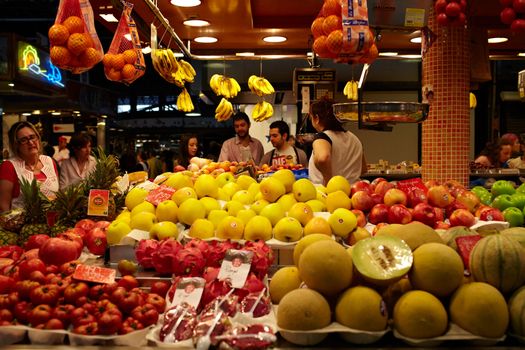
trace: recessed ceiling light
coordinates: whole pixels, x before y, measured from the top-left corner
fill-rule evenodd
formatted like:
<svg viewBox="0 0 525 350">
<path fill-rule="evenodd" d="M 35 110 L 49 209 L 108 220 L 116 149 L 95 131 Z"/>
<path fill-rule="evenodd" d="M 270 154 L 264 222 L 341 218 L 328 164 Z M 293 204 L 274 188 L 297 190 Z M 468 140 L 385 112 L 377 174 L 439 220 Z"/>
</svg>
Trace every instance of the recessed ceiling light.
<svg viewBox="0 0 525 350">
<path fill-rule="evenodd" d="M 416 43 L 420 44 L 422 41 L 421 37 L 413 37 L 415 38 L 411 38 L 410 41 L 412 43 Z"/>
<path fill-rule="evenodd" d="M 202 3 L 201 2 L 200 0 L 172 0 L 170 1 L 172 5 L 182 7 L 193 7 L 198 6 Z"/>
<path fill-rule="evenodd" d="M 278 43 L 283 42 L 287 40 L 287 38 L 283 36 L 269 36 L 264 38 L 263 37 L 263 41 L 271 43 Z"/>
<path fill-rule="evenodd" d="M 214 37 L 209 37 L 203 36 L 205 37 L 198 37 L 194 39 L 195 42 L 202 43 L 214 43 L 218 41 L 218 39 Z"/>
<path fill-rule="evenodd" d="M 15 84 L 13 83 L 8 83 L 9 88 L 10 87 L 14 87 Z"/>
<path fill-rule="evenodd" d="M 197 112 L 188 112 L 190 113 L 186 113 L 185 116 L 192 117 L 196 117 L 201 116 L 201 113 Z"/>
<path fill-rule="evenodd" d="M 101 14 L 103 13 L 99 14 L 105 21 L 110 22 L 118 22 L 118 19 L 112 14 Z"/>
<path fill-rule="evenodd" d="M 25 113 L 22 113 L 22 116 L 29 116 L 32 114 L 28 112 Z"/>
<path fill-rule="evenodd" d="M 399 55 L 398 57 L 409 59 L 420 59 L 421 57 L 421 55 L 419 54 L 408 54 L 404 55 Z"/>
<path fill-rule="evenodd" d="M 79 114 L 81 112 L 78 110 L 74 110 L 73 113 L 75 113 Z"/>
<path fill-rule="evenodd" d="M 504 37 L 491 37 L 493 38 L 488 38 L 488 43 L 494 44 L 497 43 L 502 43 L 508 41 L 508 38 Z"/>
<path fill-rule="evenodd" d="M 396 56 L 399 54 L 396 52 L 382 52 L 378 54 L 380 55 L 378 56 L 391 57 Z"/>
<path fill-rule="evenodd" d="M 239 52 L 235 54 L 237 55 L 236 56 L 246 57 L 255 56 L 255 53 L 253 52 Z"/>
<path fill-rule="evenodd" d="M 39 110 L 34 110 L 32 113 L 32 114 L 37 115 L 41 114 L 41 111 Z"/>
<path fill-rule="evenodd" d="M 518 56 L 521 57 L 525 57 L 525 52 L 522 52 L 518 53 Z"/>
<path fill-rule="evenodd" d="M 61 115 L 61 112 L 51 112 L 51 116 L 52 115 L 56 116 Z"/>
<path fill-rule="evenodd" d="M 184 25 L 192 27 L 203 27 L 211 25 L 209 24 L 211 23 L 205 20 L 195 19 L 188 19 L 183 22 Z"/>
</svg>

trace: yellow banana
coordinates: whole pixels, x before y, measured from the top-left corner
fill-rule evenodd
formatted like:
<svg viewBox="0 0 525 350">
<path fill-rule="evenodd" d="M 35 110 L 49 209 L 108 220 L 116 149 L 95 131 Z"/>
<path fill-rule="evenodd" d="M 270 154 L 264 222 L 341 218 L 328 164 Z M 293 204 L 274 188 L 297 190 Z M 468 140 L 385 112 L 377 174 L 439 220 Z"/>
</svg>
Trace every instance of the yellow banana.
<svg viewBox="0 0 525 350">
<path fill-rule="evenodd" d="M 230 78 L 229 77 L 232 88 L 232 92 L 231 96 L 234 97 L 238 96 L 237 95 L 241 90 L 241 88 L 239 84 L 236 79 L 232 78 Z"/>
<path fill-rule="evenodd" d="M 251 75 L 248 80 L 248 86 L 250 90 L 254 93 L 256 93 L 255 82 L 258 78 L 256 75 Z"/>
<path fill-rule="evenodd" d="M 213 92 L 218 96 L 220 95 L 220 82 L 222 78 L 222 75 L 216 74 L 215 74 L 210 78 L 210 82 L 209 84 Z"/>
<path fill-rule="evenodd" d="M 477 104 L 477 99 L 474 93 L 470 92 L 469 95 L 469 105 L 470 109 L 472 109 L 476 108 Z"/>
<path fill-rule="evenodd" d="M 352 83 L 353 82 L 349 81 L 345 84 L 343 91 L 343 93 L 348 99 L 352 100 Z"/>
<path fill-rule="evenodd" d="M 275 91 L 272 85 L 266 78 L 263 77 L 261 78 L 266 91 L 268 91 L 268 94 L 271 94 L 275 92 Z"/>
<path fill-rule="evenodd" d="M 357 101 L 358 99 L 358 82 L 356 81 L 352 81 L 352 97 L 354 101 Z"/>
<path fill-rule="evenodd" d="M 184 89 L 186 102 L 187 110 L 187 112 L 192 112 L 194 110 L 194 106 L 191 99 L 191 96 L 186 89 Z"/>
<path fill-rule="evenodd" d="M 192 65 L 186 61 L 181 59 L 180 61 L 179 59 L 179 65 L 183 70 L 185 77 L 185 81 L 192 83 L 193 82 L 196 75 L 196 72 Z"/>
</svg>

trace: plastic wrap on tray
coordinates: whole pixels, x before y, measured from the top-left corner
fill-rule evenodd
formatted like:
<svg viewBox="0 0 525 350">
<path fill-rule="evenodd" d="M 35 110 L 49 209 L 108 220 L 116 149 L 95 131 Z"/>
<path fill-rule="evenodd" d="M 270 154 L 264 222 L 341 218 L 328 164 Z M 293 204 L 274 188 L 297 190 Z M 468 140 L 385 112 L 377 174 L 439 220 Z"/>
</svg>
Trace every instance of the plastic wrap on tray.
<svg viewBox="0 0 525 350">
<path fill-rule="evenodd" d="M 238 326 L 233 328 L 227 333 L 216 338 L 230 349 L 239 350 L 264 349 L 273 345 L 277 338 L 272 328 L 263 324 L 255 324 L 248 326 Z"/>
<path fill-rule="evenodd" d="M 162 342 L 173 343 L 189 339 L 191 339 L 193 335 L 193 331 L 196 325 L 196 320 L 197 314 L 195 308 L 186 303 L 182 303 L 166 311 L 163 318 L 163 323 L 159 332 L 159 338 Z"/>
</svg>

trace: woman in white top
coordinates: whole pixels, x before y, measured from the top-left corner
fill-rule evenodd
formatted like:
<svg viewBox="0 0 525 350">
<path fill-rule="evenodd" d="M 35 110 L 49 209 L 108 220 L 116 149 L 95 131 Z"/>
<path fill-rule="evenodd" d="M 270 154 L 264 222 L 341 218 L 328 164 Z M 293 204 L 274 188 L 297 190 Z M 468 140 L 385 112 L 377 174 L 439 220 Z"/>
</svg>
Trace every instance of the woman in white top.
<svg viewBox="0 0 525 350">
<path fill-rule="evenodd" d="M 73 184 L 77 184 L 88 176 L 88 174 L 96 167 L 96 160 L 91 154 L 92 147 L 91 138 L 87 133 L 80 133 L 72 137 L 68 145 L 71 151 L 71 154 L 70 158 L 63 160 L 60 167 L 60 188 L 64 188 Z"/>
<path fill-rule="evenodd" d="M 362 145 L 359 139 L 354 134 L 349 131 L 345 131 L 341 124 L 336 118 L 333 112 L 333 101 L 327 98 L 323 98 L 311 104 L 310 111 L 310 117 L 312 125 L 318 132 L 316 135 L 312 144 L 313 151 L 309 161 L 309 177 L 312 182 L 326 185 L 331 178 L 336 175 L 340 175 L 346 178 L 351 184 L 357 181 L 367 168 Z"/>
</svg>

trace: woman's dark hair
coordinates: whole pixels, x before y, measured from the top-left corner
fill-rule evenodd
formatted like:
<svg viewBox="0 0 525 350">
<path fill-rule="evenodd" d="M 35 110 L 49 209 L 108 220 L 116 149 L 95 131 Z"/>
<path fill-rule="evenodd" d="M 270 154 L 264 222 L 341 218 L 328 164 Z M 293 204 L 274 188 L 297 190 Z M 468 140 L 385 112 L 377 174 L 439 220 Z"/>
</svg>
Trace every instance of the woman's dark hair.
<svg viewBox="0 0 525 350">
<path fill-rule="evenodd" d="M 68 144 L 68 148 L 69 148 L 71 152 L 71 156 L 76 157 L 76 156 L 75 152 L 85 147 L 89 144 L 92 144 L 92 139 L 90 135 L 85 132 L 81 132 L 72 136 Z"/>
<path fill-rule="evenodd" d="M 323 128 L 323 130 L 344 131 L 344 129 L 341 124 L 336 118 L 333 111 L 333 107 L 334 101 L 326 97 L 324 97 L 319 100 L 311 104 L 310 112 L 312 116 L 317 116 L 319 119 L 319 123 Z"/>
<path fill-rule="evenodd" d="M 35 126 L 31 123 L 26 121 L 21 121 L 14 123 L 9 130 L 8 133 L 9 146 L 13 154 L 18 157 L 19 156 L 18 147 L 18 142 L 16 136 L 19 130 L 26 127 L 32 129 L 35 134 L 40 142 L 41 141 L 41 137 L 38 131 Z"/>
<path fill-rule="evenodd" d="M 193 138 L 197 139 L 198 141 L 198 138 L 196 134 L 185 134 L 181 136 L 181 139 L 179 149 L 179 155 L 178 164 L 184 167 L 188 166 L 190 162 L 190 156 L 188 152 L 188 147 L 189 141 Z M 199 147 L 198 145 L 198 149 L 199 151 Z"/>
<path fill-rule="evenodd" d="M 500 152 L 503 146 L 508 145 L 512 146 L 514 142 L 508 139 L 501 139 L 498 141 L 488 142 L 485 147 L 479 154 L 487 157 L 492 165 L 497 168 L 501 167 L 503 165 L 499 159 Z"/>
</svg>

